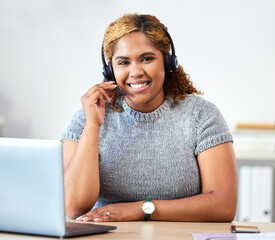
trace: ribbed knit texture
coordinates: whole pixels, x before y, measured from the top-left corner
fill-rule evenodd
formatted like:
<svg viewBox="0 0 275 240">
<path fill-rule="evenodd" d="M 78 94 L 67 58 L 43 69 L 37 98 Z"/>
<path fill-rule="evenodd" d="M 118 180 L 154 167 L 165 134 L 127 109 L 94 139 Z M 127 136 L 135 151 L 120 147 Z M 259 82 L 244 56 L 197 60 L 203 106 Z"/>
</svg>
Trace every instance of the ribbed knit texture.
<svg viewBox="0 0 275 240">
<path fill-rule="evenodd" d="M 178 199 L 193 196 L 201 193 L 200 175 L 196 156 L 202 151 L 222 143 L 232 141 L 232 136 L 223 117 L 218 109 L 211 103 L 198 96 L 188 96 L 184 101 L 180 101 L 176 106 L 171 98 L 167 98 L 163 104 L 152 113 L 140 113 L 129 107 L 124 99 L 120 99 L 119 103 L 123 111 L 118 113 L 111 109 L 109 103 L 106 104 L 106 114 L 100 130 L 99 143 L 100 187 L 100 195 L 94 208 L 116 202 L 125 202 L 149 199 Z M 81 108 L 69 120 L 62 134 L 61 139 L 79 140 L 85 124 L 85 113 Z M 143 126 L 136 128 L 135 121 Z"/>
</svg>

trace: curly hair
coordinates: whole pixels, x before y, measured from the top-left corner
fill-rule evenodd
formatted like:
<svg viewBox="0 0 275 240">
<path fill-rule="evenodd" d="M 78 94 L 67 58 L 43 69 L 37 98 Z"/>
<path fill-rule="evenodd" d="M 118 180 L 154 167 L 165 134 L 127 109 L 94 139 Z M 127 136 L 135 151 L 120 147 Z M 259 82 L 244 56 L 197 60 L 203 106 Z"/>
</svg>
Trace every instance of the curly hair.
<svg viewBox="0 0 275 240">
<path fill-rule="evenodd" d="M 103 48 L 104 54 L 107 60 L 111 63 L 112 57 L 114 53 L 116 46 L 117 41 L 124 36 L 130 33 L 135 32 L 143 32 L 150 41 L 154 47 L 161 51 L 164 57 L 169 54 L 170 48 L 170 43 L 169 39 L 162 28 L 168 29 L 154 16 L 150 15 L 129 14 L 125 14 L 110 24 L 105 33 L 103 44 Z M 172 72 L 168 72 L 165 74 L 165 78 L 163 87 L 165 96 L 169 96 L 173 98 L 175 104 L 177 104 L 179 100 L 184 100 L 187 95 L 198 94 L 203 94 L 195 88 L 190 80 L 189 75 L 184 72 L 183 68 L 180 64 L 177 69 Z M 116 100 L 121 95 L 113 90 L 110 94 L 111 102 L 111 107 L 116 111 L 121 111 L 117 106 Z"/>
</svg>

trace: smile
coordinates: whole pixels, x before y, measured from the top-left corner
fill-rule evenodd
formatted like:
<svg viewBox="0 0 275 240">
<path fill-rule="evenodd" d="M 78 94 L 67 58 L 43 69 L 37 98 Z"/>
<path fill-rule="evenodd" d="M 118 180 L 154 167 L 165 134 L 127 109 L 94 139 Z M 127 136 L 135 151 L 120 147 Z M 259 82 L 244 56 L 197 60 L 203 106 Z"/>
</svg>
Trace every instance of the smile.
<svg viewBox="0 0 275 240">
<path fill-rule="evenodd" d="M 144 88 L 144 87 L 148 86 L 150 82 L 145 82 L 143 83 L 137 83 L 133 84 L 135 83 L 128 84 L 131 88 L 136 89 Z"/>
</svg>

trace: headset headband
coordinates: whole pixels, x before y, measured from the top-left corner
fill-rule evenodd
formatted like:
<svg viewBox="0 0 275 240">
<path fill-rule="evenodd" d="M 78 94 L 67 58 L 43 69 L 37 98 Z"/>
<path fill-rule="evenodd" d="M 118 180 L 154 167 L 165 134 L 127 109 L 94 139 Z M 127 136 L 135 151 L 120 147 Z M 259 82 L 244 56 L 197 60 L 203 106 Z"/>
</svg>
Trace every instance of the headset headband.
<svg viewBox="0 0 275 240">
<path fill-rule="evenodd" d="M 160 24 L 159 25 L 163 30 L 166 34 L 170 42 L 172 54 L 172 56 L 176 56 L 175 51 L 174 45 L 171 37 L 167 30 Z M 103 66 L 107 66 L 106 61 L 105 63 L 104 48 L 104 39 L 102 43 L 101 56 Z"/>
<path fill-rule="evenodd" d="M 166 34 L 169 39 L 171 47 L 173 57 L 174 56 L 177 54 L 175 54 L 175 50 L 173 42 L 171 37 L 167 30 L 160 24 L 159 23 L 160 26 Z"/>
</svg>

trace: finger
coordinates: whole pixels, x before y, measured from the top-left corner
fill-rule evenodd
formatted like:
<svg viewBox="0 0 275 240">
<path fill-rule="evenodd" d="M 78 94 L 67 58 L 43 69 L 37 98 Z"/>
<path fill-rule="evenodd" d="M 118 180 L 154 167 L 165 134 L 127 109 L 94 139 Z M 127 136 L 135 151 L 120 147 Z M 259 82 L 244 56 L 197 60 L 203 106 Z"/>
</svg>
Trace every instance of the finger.
<svg viewBox="0 0 275 240">
<path fill-rule="evenodd" d="M 94 218 L 93 221 L 96 222 L 110 222 L 114 221 L 112 217 L 113 216 L 102 216 L 104 217 Z"/>
<path fill-rule="evenodd" d="M 117 86 L 114 81 L 110 81 L 112 82 L 105 82 L 98 84 L 97 84 L 88 90 L 87 94 L 92 94 L 94 90 L 95 91 L 98 88 L 103 88 L 101 89 L 108 90 L 108 89 L 112 90 L 117 87 Z"/>
<path fill-rule="evenodd" d="M 104 209 L 106 210 L 100 208 L 96 208 L 96 209 L 90 211 L 76 218 L 76 220 L 82 219 L 85 218 L 92 218 L 94 216 L 100 217 L 104 216 L 104 213 L 108 210 Z"/>
<path fill-rule="evenodd" d="M 93 221 L 93 214 L 88 213 L 83 215 L 82 215 L 76 218 L 75 220 L 78 221 Z"/>
<path fill-rule="evenodd" d="M 99 89 L 96 91 L 90 96 L 85 95 L 81 97 L 82 106 L 83 105 L 88 105 L 99 104 L 103 101 L 105 105 L 105 101 L 110 101 L 109 97 L 105 91 L 100 89 Z"/>
<path fill-rule="evenodd" d="M 82 215 L 82 217 L 80 218 L 78 218 L 78 220 L 86 222 L 94 221 L 95 222 L 100 222 L 113 221 L 113 219 L 110 213 L 107 209 L 102 209 L 98 208 L 98 209 L 93 210 L 86 214 Z"/>
<path fill-rule="evenodd" d="M 97 87 L 102 87 L 103 89 L 108 90 L 108 89 L 112 90 L 113 88 L 119 86 L 114 82 L 105 82 L 97 85 L 99 86 Z"/>
<path fill-rule="evenodd" d="M 107 102 L 109 98 L 109 96 L 107 100 L 106 98 L 100 91 L 96 91 L 98 92 L 95 92 L 90 101 L 91 104 L 93 104 L 91 105 L 96 104 L 100 106 L 103 104 L 104 105 L 106 100 Z"/>
<path fill-rule="evenodd" d="M 82 218 L 82 221 L 87 222 L 96 221 L 98 219 L 104 219 L 105 215 L 104 217 L 104 213 L 100 213 L 102 214 L 98 214 L 85 217 Z"/>
<path fill-rule="evenodd" d="M 88 217 L 94 214 L 97 214 L 98 213 L 98 209 L 93 209 L 95 210 L 92 210 L 76 218 L 76 220 L 80 219 L 84 217 Z"/>
<path fill-rule="evenodd" d="M 94 216 L 90 216 L 84 220 L 88 221 L 92 221 L 91 220 L 95 222 L 100 222 L 113 221 L 113 218 L 109 211 L 108 210 L 103 212 L 102 212 L 92 215 Z"/>
<path fill-rule="evenodd" d="M 115 81 L 105 81 L 101 83 L 99 84 L 115 84 Z"/>
<path fill-rule="evenodd" d="M 102 101 L 104 99 L 106 101 L 110 101 L 110 99 L 108 93 L 105 91 L 107 90 L 99 89 L 99 91 L 102 95 L 103 96 Z"/>
<path fill-rule="evenodd" d="M 91 214 L 86 214 L 82 216 L 75 220 L 77 220 L 87 222 L 95 221 L 93 220 L 96 219 L 103 219 L 105 217 L 105 213 L 101 212 L 102 213 L 95 213 L 97 214 L 89 213 Z"/>
<path fill-rule="evenodd" d="M 110 85 L 108 86 L 103 88 L 100 86 L 96 86 L 92 88 L 83 96 L 88 97 L 89 97 L 93 95 L 95 92 L 99 92 L 103 95 L 106 100 L 106 101 L 110 101 L 109 96 L 108 94 L 118 86 L 116 85 Z"/>
</svg>

